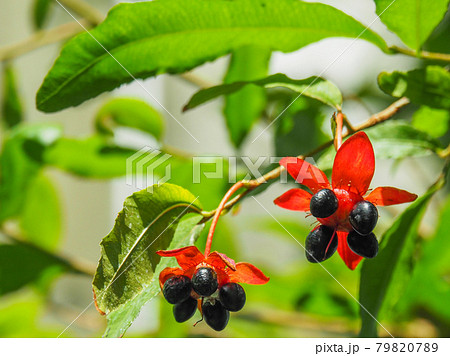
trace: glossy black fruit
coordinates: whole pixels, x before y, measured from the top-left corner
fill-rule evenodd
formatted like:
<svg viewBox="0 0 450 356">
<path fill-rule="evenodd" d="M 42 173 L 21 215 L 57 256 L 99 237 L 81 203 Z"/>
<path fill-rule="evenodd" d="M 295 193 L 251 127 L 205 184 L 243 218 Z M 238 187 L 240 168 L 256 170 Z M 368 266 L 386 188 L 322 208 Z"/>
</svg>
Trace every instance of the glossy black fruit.
<svg viewBox="0 0 450 356">
<path fill-rule="evenodd" d="M 224 329 L 228 323 L 229 319 L 229 311 L 224 308 L 220 302 L 216 300 L 214 305 L 208 301 L 203 303 L 202 310 L 204 319 L 209 326 L 216 331 L 220 331 Z"/>
<path fill-rule="evenodd" d="M 362 235 L 367 235 L 371 233 L 375 227 L 377 223 L 378 217 L 378 213 L 377 209 L 374 204 L 367 201 L 361 201 L 356 203 L 349 215 L 349 219 L 351 224 L 355 231 Z"/>
<path fill-rule="evenodd" d="M 244 290 L 242 286 L 236 283 L 228 283 L 224 285 L 219 289 L 219 299 L 225 309 L 230 310 L 228 311 L 236 312 L 240 310 L 244 307 L 246 300 L 246 295 Z"/>
<path fill-rule="evenodd" d="M 378 242 L 373 232 L 368 235 L 361 235 L 354 231 L 353 231 L 348 234 L 347 241 L 348 245 L 352 251 L 360 256 L 367 258 L 374 258 L 378 253 Z"/>
<path fill-rule="evenodd" d="M 310 203 L 310 211 L 313 216 L 317 218 L 325 218 L 330 216 L 335 213 L 338 208 L 338 200 L 336 196 L 332 190 L 328 189 L 322 189 L 312 196 Z"/>
<path fill-rule="evenodd" d="M 197 270 L 194 274 L 192 278 L 192 282 L 194 291 L 201 296 L 207 297 L 214 293 L 217 290 L 218 286 L 217 274 L 213 269 L 206 267 L 202 267 Z"/>
<path fill-rule="evenodd" d="M 190 297 L 184 301 L 178 304 L 174 305 L 173 309 L 173 313 L 176 321 L 180 323 L 184 322 L 188 320 L 194 315 L 197 308 L 197 300 Z"/>
<path fill-rule="evenodd" d="M 163 294 L 165 298 L 169 303 L 173 304 L 177 304 L 187 299 L 191 295 L 192 285 L 191 281 L 188 277 L 181 275 L 169 278 L 164 284 L 163 289 Z"/>
<path fill-rule="evenodd" d="M 334 254 L 336 250 L 338 245 L 338 241 L 337 236 L 333 238 L 334 232 L 334 230 L 324 225 L 321 225 L 316 229 L 310 232 L 307 237 L 305 244 L 306 256 L 309 262 L 315 263 L 324 261 L 329 258 Z M 334 239 L 329 243 L 332 238 Z"/>
</svg>

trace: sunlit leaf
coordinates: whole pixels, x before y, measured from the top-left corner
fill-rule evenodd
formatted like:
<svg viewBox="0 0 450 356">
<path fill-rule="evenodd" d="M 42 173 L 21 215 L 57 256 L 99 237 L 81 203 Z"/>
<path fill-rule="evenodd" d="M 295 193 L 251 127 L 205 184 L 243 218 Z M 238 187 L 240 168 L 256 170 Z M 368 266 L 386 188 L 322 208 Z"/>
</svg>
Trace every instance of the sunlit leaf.
<svg viewBox="0 0 450 356">
<path fill-rule="evenodd" d="M 401 97 L 406 96 L 413 102 L 417 104 L 429 106 L 435 108 L 450 109 L 450 73 L 442 67 L 436 66 L 427 66 L 426 68 L 413 70 L 408 72 L 400 72 L 396 71 L 391 73 L 381 72 L 378 78 L 378 86 L 386 93 L 395 97 Z"/>
<path fill-rule="evenodd" d="M 130 73 L 136 78 L 145 78 L 164 73 L 181 73 L 247 45 L 254 45 L 274 51 L 292 52 L 311 43 L 330 37 L 351 37 L 368 41 L 387 51 L 384 40 L 351 17 L 328 5 L 290 0 L 244 0 L 232 1 L 212 0 L 208 1 L 192 0 L 189 5 L 183 0 L 122 3 L 112 9 L 104 22 L 88 33 L 81 34 L 66 44 L 37 94 L 37 106 L 41 111 L 52 112 L 78 105 L 86 100 L 133 80 Z"/>
<path fill-rule="evenodd" d="M 201 90 L 194 95 L 186 105 L 184 109 L 191 109 L 217 97 L 234 93 L 249 85 L 254 86 L 260 86 L 266 88 L 286 88 L 304 96 L 318 100 L 337 109 L 342 105 L 342 96 L 338 88 L 332 83 L 319 77 L 312 77 L 298 80 L 290 78 L 283 74 L 278 73 L 259 80 L 251 81 L 244 81 L 228 84 L 221 85 Z"/>
<path fill-rule="evenodd" d="M 43 164 L 43 155 L 46 149 L 51 146 L 57 141 L 61 134 L 61 128 L 51 125 L 30 125 L 28 126 L 18 126 L 7 136 L 3 144 L 2 153 L 0 156 L 0 222 L 8 218 L 13 217 L 18 215 L 23 207 L 26 197 L 27 188 L 29 184 L 40 170 Z"/>
<path fill-rule="evenodd" d="M 412 125 L 419 130 L 427 133 L 433 137 L 441 137 L 449 130 L 450 113 L 448 110 L 436 109 L 425 106 L 423 106 L 414 113 L 412 120 Z"/>
<path fill-rule="evenodd" d="M 97 130 L 101 133 L 112 134 L 116 126 L 123 126 L 137 129 L 147 133 L 160 140 L 163 132 L 164 124 L 161 114 L 148 104 L 142 100 L 130 98 L 115 98 L 110 100 L 101 107 L 96 116 L 96 124 Z"/>
<path fill-rule="evenodd" d="M 145 190 L 135 193 L 124 201 L 124 208 L 117 217 L 114 228 L 101 242 L 102 253 L 93 283 L 94 291 L 98 310 L 108 315 L 116 310 L 119 320 L 132 313 L 135 317 L 142 305 L 152 297 L 152 292 L 156 291 L 153 283 L 159 276 L 153 273 L 157 270 L 160 258 L 155 252 L 162 249 L 167 249 L 176 234 L 178 224 L 183 216 L 189 213 L 198 213 L 202 210 L 198 199 L 186 190 L 178 186 L 166 183 L 160 186 L 153 186 L 151 191 Z M 127 321 L 122 334 L 132 321 Z M 121 323 L 119 328 L 115 327 L 116 331 L 125 326 Z M 185 234 L 179 239 L 187 238 Z"/>
<path fill-rule="evenodd" d="M 376 8 L 376 12 L 380 17 L 381 21 L 392 31 L 398 35 L 407 46 L 418 51 L 422 45 L 442 19 L 447 11 L 449 0 L 435 0 L 431 1 L 427 0 L 375 0 Z"/>
<path fill-rule="evenodd" d="M 29 184 L 26 199 L 23 210 L 20 215 L 20 226 L 26 239 L 36 245 L 49 250 L 53 250 L 57 247 L 61 234 L 62 225 L 61 208 L 59 201 L 58 194 L 50 179 L 41 173 L 36 176 Z"/>
<path fill-rule="evenodd" d="M 428 203 L 436 191 L 440 189 L 443 185 L 443 179 L 430 188 L 427 192 L 408 207 L 404 212 L 385 233 L 381 240 L 380 247 L 380 251 L 377 257 L 373 259 L 365 259 L 361 270 L 360 291 L 359 301 L 364 306 L 366 310 L 361 309 L 362 326 L 360 336 L 367 337 L 377 337 L 377 318 L 381 309 L 388 304 L 392 306 L 401 296 L 407 283 L 411 277 L 412 269 L 412 264 L 411 262 L 418 233 L 418 229 L 420 222 Z M 389 295 L 389 300 L 385 300 L 387 295 Z M 373 315 L 368 315 L 367 310 Z"/>
</svg>

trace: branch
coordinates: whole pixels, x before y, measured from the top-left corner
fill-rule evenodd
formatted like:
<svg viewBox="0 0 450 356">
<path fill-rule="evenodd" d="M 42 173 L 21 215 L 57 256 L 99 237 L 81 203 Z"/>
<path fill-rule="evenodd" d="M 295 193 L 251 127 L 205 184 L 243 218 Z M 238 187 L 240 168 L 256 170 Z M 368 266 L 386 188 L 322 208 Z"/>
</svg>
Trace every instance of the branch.
<svg viewBox="0 0 450 356">
<path fill-rule="evenodd" d="M 93 26 L 96 26 L 104 20 L 104 15 L 100 11 L 93 7 L 88 3 L 81 0 L 58 0 L 59 3 L 65 7 L 69 8 L 86 20 Z"/>
<path fill-rule="evenodd" d="M 355 132 L 359 131 L 378 125 L 378 124 L 387 120 L 393 116 L 403 107 L 410 103 L 409 99 L 404 96 L 385 109 L 373 115 L 363 123 L 353 128 Z M 243 185 L 246 189 L 245 191 L 237 195 L 227 203 L 224 207 L 224 211 L 228 211 L 230 209 L 249 193 L 256 188 L 270 180 L 277 179 L 285 168 L 280 166 L 256 179 L 246 181 L 242 181 Z M 303 159 L 306 157 L 310 157 L 333 145 L 334 140 L 326 142 L 313 150 L 303 155 L 298 156 L 298 158 Z M 201 222 L 205 222 L 215 215 L 216 210 L 202 212 L 204 218 Z M 352 132 L 348 132 L 342 135 L 343 138 L 347 137 Z"/>
<path fill-rule="evenodd" d="M 45 254 L 50 255 L 58 260 L 65 265 L 74 272 L 90 277 L 94 276 L 96 268 L 92 265 L 83 261 L 75 259 L 71 257 L 56 255 L 38 246 L 27 241 L 21 236 L 19 236 L 15 230 L 16 229 L 8 228 L 6 224 L 1 227 L 0 233 L 10 240 L 15 243 L 19 243 L 23 245 L 27 245 Z"/>
<path fill-rule="evenodd" d="M 1 48 L 0 49 L 0 62 L 12 59 L 18 57 L 41 47 L 64 40 L 84 31 L 84 29 L 76 22 L 64 24 L 49 30 L 42 30 L 35 33 L 26 39 L 15 44 Z M 82 19 L 80 23 L 87 28 L 92 27 L 90 22 Z"/>
<path fill-rule="evenodd" d="M 397 46 L 393 46 L 388 48 L 395 53 L 399 53 L 402 54 L 421 59 L 437 60 L 438 61 L 450 62 L 450 54 L 437 53 L 433 52 L 421 51 L 416 51 L 411 49 L 398 47 Z"/>
</svg>

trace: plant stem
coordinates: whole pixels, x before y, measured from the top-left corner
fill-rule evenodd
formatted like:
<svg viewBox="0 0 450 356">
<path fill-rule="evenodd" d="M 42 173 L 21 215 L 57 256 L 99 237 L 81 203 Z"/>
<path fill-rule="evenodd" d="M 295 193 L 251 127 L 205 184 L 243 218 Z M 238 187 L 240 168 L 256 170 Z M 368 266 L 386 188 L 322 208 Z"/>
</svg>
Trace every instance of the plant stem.
<svg viewBox="0 0 450 356">
<path fill-rule="evenodd" d="M 84 31 L 84 29 L 76 22 L 72 22 L 70 23 L 64 24 L 49 30 L 42 30 L 35 33 L 26 39 L 15 44 L 0 48 L 0 61 L 6 61 L 18 57 L 41 47 L 61 41 L 69 38 Z M 85 20 L 80 20 L 80 23 L 87 28 L 91 27 L 91 24 Z"/>
<path fill-rule="evenodd" d="M 389 47 L 389 49 L 394 52 L 422 59 L 436 60 L 439 61 L 450 62 L 450 54 L 437 53 L 433 52 L 421 51 L 416 51 L 411 49 L 398 47 L 396 46 Z"/>
<path fill-rule="evenodd" d="M 211 224 L 206 243 L 205 252 L 204 256 L 208 256 L 210 254 L 212 242 L 213 237 L 217 223 L 220 217 L 221 213 L 225 206 L 229 198 L 238 190 L 243 187 L 244 187 L 244 182 L 242 181 L 238 181 L 240 182 L 235 183 L 227 192 L 224 196 L 218 207 L 215 212 L 212 223 Z"/>
<path fill-rule="evenodd" d="M 344 116 L 343 115 L 341 112 L 338 112 L 335 118 L 336 122 L 336 130 L 334 144 L 337 152 L 338 148 L 339 149 L 342 144 L 342 140 Z"/>
<path fill-rule="evenodd" d="M 91 25 L 96 26 L 104 20 L 104 15 L 98 10 L 92 6 L 88 3 L 82 0 L 58 0 L 59 3 L 65 7 L 70 9 L 88 21 Z"/>
<path fill-rule="evenodd" d="M 256 179 L 238 182 L 234 185 L 241 183 L 246 190 L 233 198 L 221 207 L 220 205 L 216 210 L 206 212 L 202 212 L 202 214 L 205 218 L 203 222 L 209 220 L 212 216 L 216 216 L 218 210 L 228 210 L 240 201 L 244 197 L 254 189 L 270 180 L 277 179 L 285 167 L 280 166 Z M 366 129 L 378 125 L 378 124 L 387 120 L 393 116 L 403 107 L 409 104 L 411 102 L 406 97 L 402 97 L 385 109 L 373 115 L 363 123 L 353 128 L 354 132 Z M 321 145 L 304 155 L 299 155 L 298 158 L 303 159 L 314 155 L 333 145 L 334 140 L 331 140 Z M 342 139 L 353 133 L 350 131 L 342 135 Z"/>
</svg>

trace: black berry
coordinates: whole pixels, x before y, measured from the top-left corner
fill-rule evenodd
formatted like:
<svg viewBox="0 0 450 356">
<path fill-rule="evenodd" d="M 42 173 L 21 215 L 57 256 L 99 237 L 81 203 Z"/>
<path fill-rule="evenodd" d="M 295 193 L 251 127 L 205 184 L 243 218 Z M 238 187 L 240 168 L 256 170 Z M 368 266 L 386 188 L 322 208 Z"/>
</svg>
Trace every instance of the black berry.
<svg viewBox="0 0 450 356">
<path fill-rule="evenodd" d="M 176 304 L 181 302 L 185 300 L 190 296 L 192 288 L 192 284 L 189 278 L 180 274 L 179 276 L 175 276 L 170 278 L 164 283 L 163 290 L 163 294 L 165 298 L 168 302 L 172 304 Z"/>
<path fill-rule="evenodd" d="M 229 311 L 236 312 L 242 309 L 245 304 L 246 300 L 246 295 L 244 290 L 242 286 L 236 283 L 228 283 L 224 285 L 219 289 L 219 299 L 223 306 Z"/>
<path fill-rule="evenodd" d="M 367 235 L 371 233 L 375 227 L 377 223 L 378 217 L 378 213 L 377 209 L 374 204 L 367 201 L 361 201 L 356 203 L 349 215 L 349 219 L 351 224 L 355 231 L 362 235 Z"/>
<path fill-rule="evenodd" d="M 337 236 L 334 236 L 335 234 L 334 230 L 324 225 L 321 225 L 316 229 L 310 232 L 307 237 L 305 243 L 306 257 L 308 261 L 313 263 L 320 262 L 324 261 L 329 258 L 334 254 L 336 250 L 338 245 Z"/>
<path fill-rule="evenodd" d="M 330 216 L 335 213 L 338 208 L 338 200 L 336 196 L 332 190 L 328 189 L 322 189 L 312 196 L 310 203 L 310 210 L 312 215 L 317 218 L 326 218 Z"/>
<path fill-rule="evenodd" d="M 214 305 L 208 301 L 204 302 L 202 307 L 203 315 L 204 319 L 209 326 L 216 331 L 220 331 L 224 329 L 228 323 L 229 319 L 229 311 L 224 308 L 220 302 L 216 300 Z"/>
<path fill-rule="evenodd" d="M 178 304 L 174 305 L 173 309 L 173 313 L 176 321 L 180 323 L 184 322 L 188 320 L 194 315 L 197 308 L 197 300 L 190 297 L 184 301 Z"/>
<path fill-rule="evenodd" d="M 367 258 L 373 258 L 377 255 L 378 251 L 378 242 L 373 232 L 368 235 L 361 235 L 354 231 L 353 231 L 348 234 L 347 241 L 348 245 L 352 251 L 360 256 Z"/>
<path fill-rule="evenodd" d="M 197 270 L 194 274 L 192 278 L 192 282 L 194 291 L 201 296 L 207 297 L 214 293 L 217 290 L 218 286 L 217 274 L 213 269 L 206 267 L 202 267 Z"/>
</svg>

